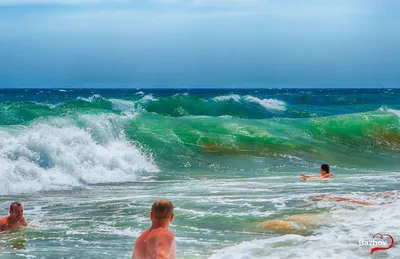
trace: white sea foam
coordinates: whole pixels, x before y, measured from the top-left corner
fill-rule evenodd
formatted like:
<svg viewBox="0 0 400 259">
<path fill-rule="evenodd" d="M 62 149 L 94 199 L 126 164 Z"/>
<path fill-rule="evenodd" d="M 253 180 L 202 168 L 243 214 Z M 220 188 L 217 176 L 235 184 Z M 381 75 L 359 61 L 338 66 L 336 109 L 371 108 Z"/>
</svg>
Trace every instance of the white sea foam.
<svg viewBox="0 0 400 259">
<path fill-rule="evenodd" d="M 123 112 L 127 112 L 131 113 L 136 111 L 137 110 L 135 101 L 124 100 L 118 99 L 109 99 L 113 105 L 113 109 L 115 110 L 119 110 Z"/>
<path fill-rule="evenodd" d="M 226 95 L 214 97 L 213 100 L 216 101 L 222 102 L 225 101 L 232 100 L 236 102 L 240 102 L 241 98 L 239 95 L 235 94 L 229 94 L 231 95 Z"/>
<path fill-rule="evenodd" d="M 152 160 L 151 156 L 145 154 L 126 140 L 118 124 L 123 122 L 110 118 L 106 119 L 99 116 L 87 116 L 78 119 L 87 125 L 83 128 L 76 127 L 74 121 L 61 118 L 45 122 L 39 122 L 28 127 L 24 127 L 13 129 L 0 129 L 0 162 L 1 166 L 0 175 L 0 195 L 18 194 L 43 190 L 64 189 L 89 184 L 134 181 L 140 180 L 140 174 L 148 172 L 155 172 L 159 170 Z"/>
<path fill-rule="evenodd" d="M 382 106 L 377 110 L 382 111 L 384 111 L 396 114 L 397 115 L 400 117 L 400 110 L 393 109 L 389 108 L 386 106 Z"/>
<path fill-rule="evenodd" d="M 102 96 L 98 94 L 95 94 L 87 98 L 82 97 L 78 97 L 75 99 L 84 101 L 92 103 L 94 103 L 92 102 L 98 99 L 101 99 L 102 97 Z"/>
<path fill-rule="evenodd" d="M 149 95 L 146 95 L 139 100 L 140 103 L 146 103 L 150 101 L 158 101 L 158 99 L 153 97 L 153 95 L 151 94 L 147 94 Z"/>
<path fill-rule="evenodd" d="M 377 233 L 392 235 L 396 241 L 399 239 L 400 222 L 399 213 L 399 202 L 382 206 L 359 207 L 355 210 L 347 208 L 349 205 L 340 204 L 326 216 L 326 221 L 327 225 L 316 229 L 313 236 L 288 235 L 239 243 L 239 244 L 222 249 L 210 257 L 210 259 L 237 259 L 252 258 L 256 259 L 263 258 L 356 258 L 368 258 L 372 246 L 359 246 L 359 240 L 373 240 L 372 236 Z M 400 247 L 396 246 L 386 251 L 377 251 L 375 255 L 381 258 L 395 258 L 400 252 Z"/>
<path fill-rule="evenodd" d="M 259 98 L 247 95 L 247 96 L 244 97 L 245 100 L 249 102 L 257 103 L 265 108 L 269 110 L 284 111 L 286 110 L 286 106 L 285 102 L 274 99 L 259 99 Z"/>
<path fill-rule="evenodd" d="M 389 109 L 386 111 L 396 114 L 399 118 L 400 116 L 400 110 L 390 109 Z"/>
<path fill-rule="evenodd" d="M 249 95 L 242 97 L 240 95 L 234 94 L 229 94 L 231 95 L 226 95 L 214 97 L 213 100 L 218 102 L 222 102 L 232 100 L 236 102 L 246 101 L 249 102 L 256 103 L 265 108 L 268 110 L 277 111 L 285 111 L 286 109 L 286 103 L 282 101 L 275 99 L 260 99 L 256 97 Z"/>
<path fill-rule="evenodd" d="M 185 93 L 177 93 L 172 95 L 172 97 L 178 97 L 187 96 L 191 95 L 187 92 Z"/>
</svg>

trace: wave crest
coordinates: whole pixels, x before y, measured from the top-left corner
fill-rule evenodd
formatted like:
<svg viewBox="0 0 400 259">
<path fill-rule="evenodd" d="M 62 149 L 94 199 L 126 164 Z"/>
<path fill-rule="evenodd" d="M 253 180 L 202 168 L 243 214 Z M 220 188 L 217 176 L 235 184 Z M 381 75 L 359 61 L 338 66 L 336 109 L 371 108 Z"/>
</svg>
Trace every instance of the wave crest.
<svg viewBox="0 0 400 259">
<path fill-rule="evenodd" d="M 3 167 L 0 173 L 1 178 L 0 187 L 0 195 L 6 195 L 45 190 L 63 189 L 90 184 L 135 181 L 140 180 L 142 173 L 155 172 L 159 170 L 150 156 L 145 154 L 125 140 L 123 135 L 119 138 L 111 138 L 100 143 L 94 139 L 88 129 L 82 129 L 70 124 L 65 120 L 60 123 L 40 123 L 30 127 L 21 128 L 15 131 L 9 131 L 1 130 L 0 139 L 0 160 Z"/>
</svg>

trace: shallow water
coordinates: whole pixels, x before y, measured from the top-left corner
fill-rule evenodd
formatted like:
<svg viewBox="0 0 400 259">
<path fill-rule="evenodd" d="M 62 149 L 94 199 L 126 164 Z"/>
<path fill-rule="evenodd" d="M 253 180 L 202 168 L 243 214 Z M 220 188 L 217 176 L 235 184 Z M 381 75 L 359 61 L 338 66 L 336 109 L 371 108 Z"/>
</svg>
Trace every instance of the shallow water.
<svg viewBox="0 0 400 259">
<path fill-rule="evenodd" d="M 174 202 L 176 216 L 171 228 L 175 232 L 179 258 L 237 258 L 306 257 L 312 250 L 316 258 L 321 258 L 328 253 L 337 258 L 362 258 L 368 254 L 369 249 L 358 246 L 358 239 L 370 239 L 373 234 L 384 232 L 398 238 L 399 210 L 398 202 L 393 204 L 365 207 L 354 204 L 311 201 L 308 196 L 320 193 L 334 193 L 365 200 L 372 201 L 364 193 L 376 192 L 398 188 L 400 173 L 367 172 L 361 173 L 337 170 L 335 179 L 324 182 L 307 182 L 299 181 L 294 173 L 281 177 L 271 174 L 261 177 L 249 177 L 155 181 L 108 185 L 94 185 L 81 189 L 35 193 L 35 195 L 2 197 L 2 205 L 5 209 L 10 200 L 22 200 L 25 205 L 25 213 L 27 218 L 41 227 L 36 229 L 32 228 L 0 237 L 2 257 L 11 258 L 21 255 L 49 258 L 96 258 L 128 258 L 132 251 L 132 244 L 141 231 L 149 226 L 149 208 L 155 199 L 168 198 Z M 321 226 L 290 234 L 264 230 L 257 226 L 261 221 L 306 213 L 314 213 L 326 215 L 326 222 Z M 396 246 L 387 252 L 377 252 L 395 256 L 400 250 Z"/>
</svg>

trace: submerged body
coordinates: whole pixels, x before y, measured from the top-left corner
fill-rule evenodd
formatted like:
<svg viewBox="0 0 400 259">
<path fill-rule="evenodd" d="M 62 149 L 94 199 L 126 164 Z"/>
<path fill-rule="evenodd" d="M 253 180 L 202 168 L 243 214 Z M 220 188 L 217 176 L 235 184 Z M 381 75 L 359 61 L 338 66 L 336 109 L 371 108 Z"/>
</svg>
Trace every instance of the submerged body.
<svg viewBox="0 0 400 259">
<path fill-rule="evenodd" d="M 301 214 L 297 215 L 293 215 L 289 216 L 279 219 L 275 219 L 262 222 L 259 225 L 259 227 L 279 232 L 288 232 L 295 233 L 300 230 L 320 225 L 327 221 L 326 215 L 322 214 Z M 400 200 L 400 198 L 398 195 L 399 191 L 389 191 L 375 194 L 371 197 L 365 197 L 363 198 L 374 199 L 371 202 L 360 199 L 356 199 L 344 197 L 336 196 L 332 194 L 316 195 L 308 197 L 311 201 L 322 202 L 345 202 L 350 204 L 354 204 L 366 206 L 375 205 L 386 205 L 391 204 Z M 381 202 L 373 202 L 378 198 L 383 198 L 387 201 Z"/>
<path fill-rule="evenodd" d="M 9 214 L 9 216 L 6 216 L 0 219 L 0 232 L 10 231 L 14 231 L 18 229 L 19 227 L 23 226 L 27 226 L 28 224 L 25 219 L 23 213 L 23 207 L 20 203 L 16 202 L 15 202 L 10 205 Z"/>
<path fill-rule="evenodd" d="M 264 229 L 274 230 L 280 232 L 294 232 L 316 226 L 323 221 L 323 215 L 313 214 L 305 214 L 301 215 L 292 215 L 287 217 L 283 219 L 278 219 L 270 220 L 260 223 L 260 227 Z"/>
<path fill-rule="evenodd" d="M 327 164 L 323 164 L 322 166 L 321 164 L 320 175 L 321 176 L 312 176 L 301 174 L 299 174 L 299 177 L 304 180 L 308 179 L 312 179 L 321 180 L 329 178 L 333 178 L 335 177 L 330 171 L 329 165 Z"/>
</svg>

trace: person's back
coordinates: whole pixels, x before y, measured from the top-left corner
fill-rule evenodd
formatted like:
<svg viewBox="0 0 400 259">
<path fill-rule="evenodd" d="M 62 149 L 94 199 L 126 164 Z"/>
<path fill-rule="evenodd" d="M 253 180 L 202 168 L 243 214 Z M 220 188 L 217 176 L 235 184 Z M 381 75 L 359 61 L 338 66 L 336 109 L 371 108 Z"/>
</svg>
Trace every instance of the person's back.
<svg viewBox="0 0 400 259">
<path fill-rule="evenodd" d="M 176 256 L 174 237 L 173 232 L 167 229 L 161 227 L 156 229 L 148 229 L 136 240 L 134 250 L 133 259 L 145 259 L 155 258 L 159 259 L 164 258 L 175 258 Z"/>
<path fill-rule="evenodd" d="M 151 210 L 150 218 L 152 222 L 152 226 L 139 236 L 135 243 L 132 258 L 135 259 L 176 259 L 176 254 L 175 239 L 172 231 L 168 230 L 169 223 L 172 221 L 174 216 L 173 211 L 173 207 L 172 203 L 166 200 L 161 200 L 154 203 Z"/>
</svg>

